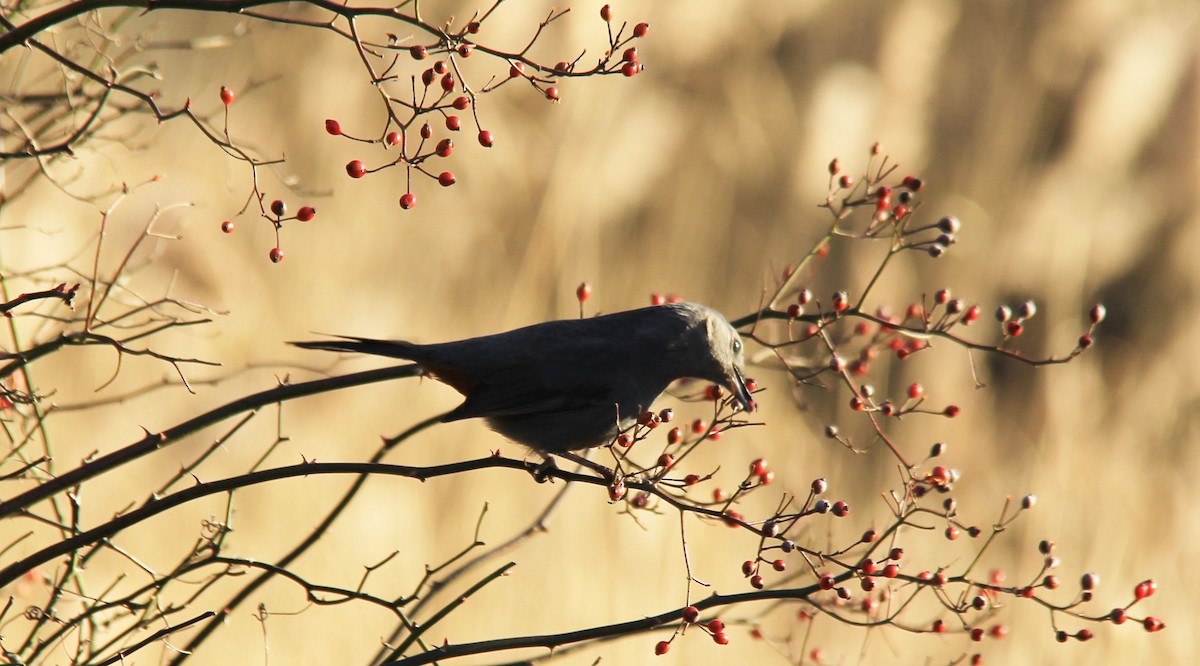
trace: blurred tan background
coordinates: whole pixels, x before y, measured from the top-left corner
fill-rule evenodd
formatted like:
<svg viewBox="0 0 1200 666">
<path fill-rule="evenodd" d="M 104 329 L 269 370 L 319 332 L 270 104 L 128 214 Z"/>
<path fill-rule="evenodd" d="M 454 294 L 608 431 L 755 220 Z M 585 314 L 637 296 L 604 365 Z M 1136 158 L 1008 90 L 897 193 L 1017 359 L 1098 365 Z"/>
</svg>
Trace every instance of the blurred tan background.
<svg viewBox="0 0 1200 666">
<path fill-rule="evenodd" d="M 342 168 L 352 158 L 382 164 L 385 152 L 326 136 L 325 117 L 360 136 L 377 133 L 383 111 L 352 50 L 334 35 L 220 17 L 154 14 L 123 26 L 151 46 L 187 36 L 249 33 L 227 48 L 188 52 L 150 48 L 140 57 L 161 65 L 163 100 L 217 112 L 220 85 L 240 91 L 229 121 L 232 136 L 265 157 L 286 155 L 288 163 L 262 173 L 267 197 L 318 207 L 317 221 L 284 227 L 282 264 L 266 261 L 274 239 L 265 221 L 244 215 L 231 237 L 217 230 L 248 196 L 250 174 L 183 123 L 134 123 L 69 165 L 99 183 L 166 178 L 135 193 L 110 223 L 109 247 L 126 247 L 156 205 L 195 203 L 166 217 L 161 228 L 183 239 L 154 246 L 162 261 L 132 279 L 143 293 L 160 294 L 176 270 L 174 294 L 227 312 L 208 326 L 178 331 L 155 344 L 163 351 L 221 361 L 223 371 L 188 370 L 191 379 L 225 377 L 221 384 L 164 390 L 101 412 L 63 412 L 51 424 L 62 470 L 92 450 L 109 451 L 231 399 L 275 384 L 379 364 L 290 349 L 283 342 L 328 332 L 439 342 L 577 314 L 573 288 L 583 280 L 595 286 L 588 313 L 641 307 L 652 292 L 674 292 L 738 316 L 754 310 L 765 285 L 809 249 L 825 227 L 826 164 L 835 156 L 857 174 L 873 141 L 927 184 L 921 215 L 930 222 L 952 212 L 965 223 L 959 242 L 944 258 L 901 257 L 872 298 L 898 308 L 942 287 L 986 310 L 1032 297 L 1040 311 L 1016 346 L 1036 357 L 1069 352 L 1097 300 L 1109 308 L 1094 349 L 1070 365 L 1038 370 L 975 356 L 985 389 L 975 390 L 967 353 L 944 344 L 906 364 L 876 363 L 869 381 L 887 391 L 920 380 L 934 404 L 959 403 L 961 419 L 909 419 L 896 432 L 913 458 L 940 440 L 963 477 L 956 493 L 963 519 L 988 526 L 1008 495 L 1038 494 L 1039 502 L 988 551 L 983 567 L 1003 566 L 1011 582 L 1038 573 L 1037 540 L 1056 540 L 1066 601 L 1085 570 L 1101 575 L 1094 614 L 1125 603 L 1138 580 L 1155 578 L 1161 591 L 1137 610 L 1164 618 L 1165 633 L 1060 618 L 1060 628 L 1095 630 L 1092 643 L 1055 644 L 1045 610 L 1013 603 L 1000 614 L 1012 637 L 975 646 L 962 640 L 814 623 L 806 648 L 822 647 L 826 663 L 940 663 L 981 647 L 989 663 L 1189 663 L 1197 649 L 1190 597 L 1199 590 L 1195 480 L 1200 472 L 1200 355 L 1195 350 L 1200 282 L 1200 5 L 1192 1 L 901 2 L 615 3 L 617 18 L 650 21 L 651 34 L 637 46 L 647 70 L 639 76 L 565 81 L 559 105 L 512 85 L 482 99 L 479 114 L 497 143 L 485 152 L 464 130 L 447 165 L 460 182 L 451 189 L 418 179 L 416 209 L 399 210 L 404 174 L 394 170 L 352 181 Z M 565 631 L 657 614 L 684 603 L 685 581 L 676 514 L 644 515 L 639 526 L 595 488 L 576 488 L 542 533 L 507 556 L 519 564 L 428 635 L 436 644 Z M 483 540 L 496 544 L 529 521 L 556 490 L 520 474 L 495 472 L 423 483 L 375 478 L 323 542 L 295 567 L 315 581 L 353 587 L 367 566 L 398 550 L 401 555 L 371 576 L 369 588 L 386 597 L 409 593 L 423 571 L 467 546 L 484 503 Z M 859 435 L 842 394 L 803 389 L 800 410 L 782 373 L 757 368 L 766 427 L 735 432 L 705 451 L 694 472 L 720 465 L 719 485 L 734 486 L 749 459 L 771 459 L 778 481 L 742 508 L 750 516 L 766 515 L 784 491 L 802 492 L 819 475 L 854 508 L 851 518 L 806 538 L 844 540 L 889 518 L 879 491 L 896 486 L 893 459 L 880 448 L 856 458 L 819 435 L 828 421 Z M 206 481 L 242 472 L 281 434 L 290 437 L 267 462 L 364 460 L 385 436 L 458 403 L 443 385 L 410 381 L 355 389 L 264 410 L 203 468 Z M 392 626 L 386 614 L 366 607 L 308 608 L 296 587 L 278 581 L 257 596 L 273 614 L 265 640 L 251 604 L 236 611 L 192 663 L 260 663 L 266 640 L 271 663 L 364 663 Z M 327 476 L 238 492 L 232 549 L 268 561 L 291 549 L 349 482 Z M 43 184 L 4 208 L 0 226 L 28 225 L 0 238 L 6 273 L 67 260 L 96 233 L 98 209 Z M 664 663 L 797 663 L 806 627 L 782 609 L 763 618 L 764 642 L 737 628 L 724 648 L 697 632 L 676 642 Z M 92 521 L 134 500 L 224 431 L 217 428 L 89 487 Z M 747 535 L 688 521 L 693 573 L 722 593 L 747 590 L 739 565 L 757 546 Z M 116 539 L 158 569 L 178 560 L 224 503 L 215 501 L 182 509 Z M 438 427 L 405 446 L 388 461 L 423 465 L 518 451 L 475 421 Z M 73 350 L 32 370 L 55 404 L 86 402 L 116 368 L 112 351 Z M 550 63 L 605 44 L 597 3 L 586 1 L 548 31 L 533 53 Z M 811 284 L 818 294 L 861 289 L 879 263 L 881 246 L 840 242 Z M 478 40 L 518 49 L 549 6 L 512 1 L 487 22 Z M 562 658 L 566 664 L 650 663 L 657 636 L 642 636 Z M 905 544 L 913 560 L 962 566 L 975 544 L 911 534 Z M 104 397 L 173 375 L 162 363 L 130 358 Z M 425 2 L 426 19 L 470 14 L 473 4 Z M 91 571 L 101 581 L 129 564 L 109 557 Z M 504 69 L 477 57 L 474 84 Z M 29 526 L 0 525 L 5 544 Z M 753 618 L 762 608 L 746 607 L 724 615 Z M 221 605 L 232 587 L 202 598 Z"/>
</svg>

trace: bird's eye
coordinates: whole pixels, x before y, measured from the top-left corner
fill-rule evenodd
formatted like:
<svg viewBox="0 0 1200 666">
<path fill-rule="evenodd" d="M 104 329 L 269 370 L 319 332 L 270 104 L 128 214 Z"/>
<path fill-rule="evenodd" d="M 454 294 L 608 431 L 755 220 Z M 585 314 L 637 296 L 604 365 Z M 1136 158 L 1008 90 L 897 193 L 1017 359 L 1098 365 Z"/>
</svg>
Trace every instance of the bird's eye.
<svg viewBox="0 0 1200 666">
<path fill-rule="evenodd" d="M 743 345 L 741 341 L 735 339 L 732 346 L 734 353 L 740 353 Z"/>
</svg>

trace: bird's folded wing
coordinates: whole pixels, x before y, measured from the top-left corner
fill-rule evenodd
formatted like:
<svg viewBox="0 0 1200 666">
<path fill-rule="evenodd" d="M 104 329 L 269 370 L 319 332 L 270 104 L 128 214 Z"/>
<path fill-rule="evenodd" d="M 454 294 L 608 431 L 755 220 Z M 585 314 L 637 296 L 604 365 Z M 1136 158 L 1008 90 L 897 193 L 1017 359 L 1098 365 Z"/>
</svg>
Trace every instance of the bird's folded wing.
<svg viewBox="0 0 1200 666">
<path fill-rule="evenodd" d="M 560 413 L 613 405 L 611 387 L 578 385 L 565 390 L 536 385 L 530 382 L 510 382 L 498 384 L 485 383 L 477 387 L 462 404 L 444 417 L 444 422 L 477 417 L 497 417 Z"/>
</svg>

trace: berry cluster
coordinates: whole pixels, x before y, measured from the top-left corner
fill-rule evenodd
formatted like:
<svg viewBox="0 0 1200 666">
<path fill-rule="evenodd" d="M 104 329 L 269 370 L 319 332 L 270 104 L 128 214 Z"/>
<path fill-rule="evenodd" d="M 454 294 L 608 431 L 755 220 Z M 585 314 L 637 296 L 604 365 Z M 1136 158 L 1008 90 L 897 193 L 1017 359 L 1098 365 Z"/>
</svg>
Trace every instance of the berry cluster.
<svg viewBox="0 0 1200 666">
<path fill-rule="evenodd" d="M 632 42 L 645 37 L 649 31 L 648 23 L 614 25 L 612 8 L 605 4 L 600 13 L 609 34 L 603 57 L 590 67 L 581 65 L 582 55 L 550 65 L 537 62 L 527 55 L 546 27 L 566 15 L 570 10 L 553 10 L 541 22 L 534 36 L 521 52 L 505 52 L 478 41 L 488 15 L 475 15 L 456 29 L 430 27 L 431 42 L 402 46 L 396 43 L 361 50 L 375 86 L 408 80 L 410 91 L 405 98 L 387 93 L 387 121 L 375 137 L 348 134 L 337 119 L 326 119 L 325 130 L 330 135 L 365 144 L 398 149 L 394 158 L 371 167 L 359 158 L 349 162 L 344 169 L 351 178 L 357 179 L 395 167 L 405 168 L 404 193 L 398 202 L 405 211 L 418 205 L 413 184 L 414 172 L 448 188 L 458 182 L 454 172 L 431 167 L 434 158 L 449 158 L 455 150 L 451 136 L 436 137 L 435 125 L 452 134 L 462 130 L 466 114 L 476 130 L 476 140 L 484 149 L 495 146 L 496 136 L 482 125 L 478 107 L 481 96 L 520 81 L 551 102 L 560 102 L 560 79 L 619 74 L 629 78 L 640 72 L 643 66 Z M 474 66 L 478 54 L 494 65 L 498 61 L 504 75 L 494 72 L 477 76 L 475 70 L 487 70 L 487 64 Z M 433 62 L 409 76 L 401 73 L 405 56 L 417 63 Z M 488 77 L 483 85 L 473 85 L 468 79 Z"/>
<path fill-rule="evenodd" d="M 611 501 L 622 502 L 627 513 L 667 506 L 752 534 L 757 547 L 739 566 L 750 590 L 736 598 L 795 599 L 802 620 L 819 613 L 856 625 L 887 625 L 912 633 L 959 634 L 970 644 L 1007 638 L 1011 629 L 996 617 L 1005 606 L 1031 603 L 1050 611 L 1051 629 L 1058 641 L 1091 639 L 1092 629 L 1060 629 L 1062 621 L 1121 624 L 1132 618 L 1154 633 L 1166 625 L 1157 617 L 1131 618 L 1128 609 L 1155 591 L 1153 580 L 1139 584 L 1129 605 L 1096 614 L 1085 609 L 1100 581 L 1097 573 L 1082 574 L 1078 593 L 1066 601 L 1058 598 L 1060 562 L 1048 540 L 1039 545 L 1043 569 L 1022 585 L 1007 584 L 1000 569 L 981 576 L 974 571 L 986 551 L 1021 514 L 1037 506 L 1035 495 L 1005 501 L 998 517 L 986 525 L 965 519 L 955 494 L 965 475 L 947 463 L 933 463 L 950 451 L 944 441 L 932 444 L 923 458 L 914 461 L 892 434 L 892 423 L 903 418 L 957 417 L 961 409 L 953 403 L 928 407 L 929 393 L 920 381 L 905 382 L 899 395 L 883 395 L 866 379 L 879 368 L 931 350 L 937 341 L 1035 366 L 1066 363 L 1090 347 L 1107 311 L 1099 304 L 1087 310 L 1087 328 L 1066 356 L 1030 359 L 1011 345 L 1036 319 L 1038 308 L 1032 300 L 996 309 L 997 328 L 980 330 L 983 306 L 955 296 L 947 286 L 908 304 L 899 315 L 886 305 L 867 306 L 873 287 L 892 255 L 915 251 L 937 259 L 955 244 L 963 224 L 949 215 L 929 224 L 917 223 L 923 180 L 910 175 L 888 183 L 892 171 L 877 145 L 872 150 L 872 165 L 861 179 L 845 175 L 837 159 L 830 164 L 830 194 L 825 204 L 834 220 L 828 232 L 798 266 L 784 270 L 763 308 L 732 323 L 765 350 L 756 361 L 783 369 L 799 389 L 812 386 L 843 387 L 850 393 L 847 415 L 868 425 L 869 442 L 882 444 L 899 463 L 900 485 L 883 495 L 892 516 L 881 525 L 872 517 L 853 540 L 831 544 L 832 522 L 853 520 L 850 502 L 829 495 L 830 487 L 823 477 L 810 482 L 807 497 L 784 496 L 770 516 L 749 518 L 735 508 L 742 499 L 776 480 L 765 458 L 751 460 L 745 476 L 731 492 L 717 484 L 717 469 L 704 474 L 685 472 L 683 463 L 697 446 L 735 428 L 753 425 L 721 386 L 709 385 L 687 399 L 712 402 L 713 417 L 670 428 L 662 440 L 654 431 L 668 428 L 675 417 L 674 411 L 646 412 L 609 447 L 616 465 L 607 479 Z M 824 301 L 804 285 L 817 261 L 828 255 L 835 239 L 890 239 L 880 270 L 860 294 L 838 289 Z M 728 643 L 724 620 L 700 620 L 700 610 L 735 603 L 716 593 L 683 609 L 673 636 L 654 645 L 655 654 L 666 654 L 676 637 L 696 625 L 720 644 Z M 968 552 L 927 564 L 904 552 L 925 552 L 917 540 L 938 538 Z M 834 422 L 824 426 L 825 437 L 856 453 L 868 453 Z M 655 443 L 656 464 L 642 467 L 630 461 L 630 453 Z M 576 291 L 581 309 L 593 290 L 584 282 Z M 662 304 L 672 298 L 654 294 L 651 303 Z M 982 653 L 974 652 L 967 661 L 982 664 Z M 859 210 L 869 211 L 868 219 L 855 224 Z M 767 639 L 757 625 L 751 635 Z M 711 481 L 711 492 L 697 492 Z M 919 616 L 933 610 L 933 620 Z"/>
<path fill-rule="evenodd" d="M 289 216 L 287 204 L 281 199 L 275 199 L 268 205 L 264 205 L 266 194 L 259 189 L 256 182 L 252 198 L 259 203 L 259 216 L 271 223 L 275 234 L 275 245 L 269 250 L 268 257 L 272 263 L 280 263 L 284 257 L 280 234 L 284 223 L 293 220 L 303 222 L 312 221 L 317 216 L 315 207 L 308 205 L 301 206 L 294 215 Z M 230 108 L 236 99 L 235 93 L 229 87 L 221 86 L 219 96 L 225 111 L 225 133 L 228 137 L 228 124 Z M 236 228 L 234 220 L 224 220 L 220 225 L 220 230 L 226 234 L 232 234 Z"/>
</svg>

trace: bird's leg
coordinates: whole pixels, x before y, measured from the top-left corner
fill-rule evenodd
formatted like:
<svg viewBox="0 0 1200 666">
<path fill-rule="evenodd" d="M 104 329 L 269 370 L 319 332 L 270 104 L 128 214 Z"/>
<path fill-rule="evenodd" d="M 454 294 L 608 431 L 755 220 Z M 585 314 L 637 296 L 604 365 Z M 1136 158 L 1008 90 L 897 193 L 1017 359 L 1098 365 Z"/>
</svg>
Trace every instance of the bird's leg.
<svg viewBox="0 0 1200 666">
<path fill-rule="evenodd" d="M 552 479 L 551 471 L 558 469 L 553 457 L 544 453 L 542 462 L 535 464 L 528 462 L 530 472 L 537 483 L 544 483 Z"/>
</svg>

